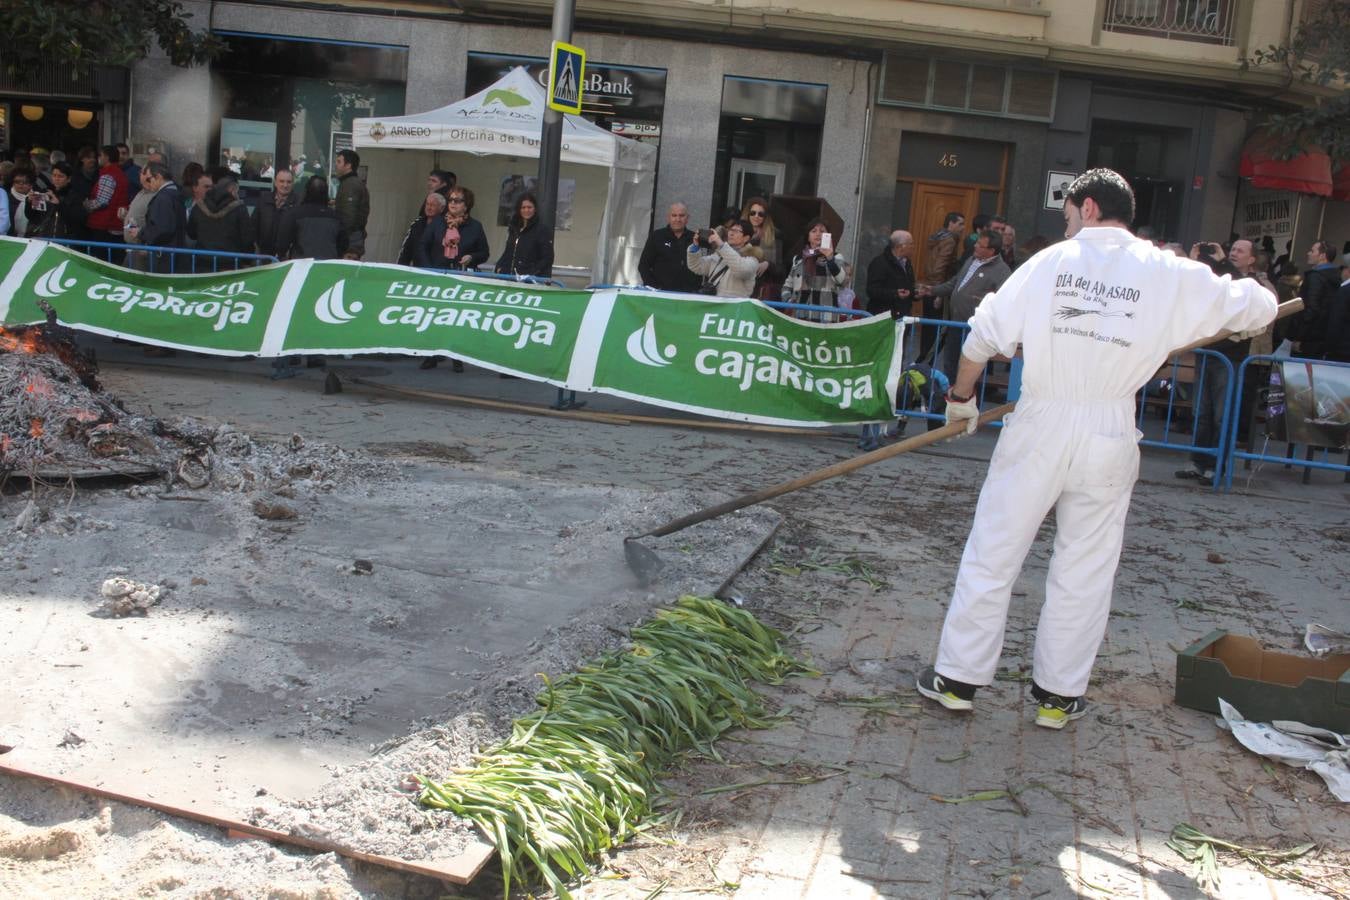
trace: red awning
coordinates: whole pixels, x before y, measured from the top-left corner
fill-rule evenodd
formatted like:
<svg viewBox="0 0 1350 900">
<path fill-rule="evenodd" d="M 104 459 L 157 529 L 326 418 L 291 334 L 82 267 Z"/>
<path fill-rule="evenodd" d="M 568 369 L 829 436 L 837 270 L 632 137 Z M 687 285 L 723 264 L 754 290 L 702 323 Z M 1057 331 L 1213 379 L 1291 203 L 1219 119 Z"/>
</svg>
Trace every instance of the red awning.
<svg viewBox="0 0 1350 900">
<path fill-rule="evenodd" d="M 1350 202 L 1350 161 L 1341 161 L 1333 172 L 1333 186 L 1331 199 Z"/>
<path fill-rule="evenodd" d="M 1240 164 L 1240 175 L 1251 180 L 1253 187 L 1292 191 L 1320 196 L 1332 196 L 1333 183 L 1330 157 L 1322 149 L 1314 148 L 1288 159 L 1278 159 L 1277 154 L 1282 145 L 1281 139 L 1258 131 L 1247 142 L 1243 149 Z"/>
</svg>

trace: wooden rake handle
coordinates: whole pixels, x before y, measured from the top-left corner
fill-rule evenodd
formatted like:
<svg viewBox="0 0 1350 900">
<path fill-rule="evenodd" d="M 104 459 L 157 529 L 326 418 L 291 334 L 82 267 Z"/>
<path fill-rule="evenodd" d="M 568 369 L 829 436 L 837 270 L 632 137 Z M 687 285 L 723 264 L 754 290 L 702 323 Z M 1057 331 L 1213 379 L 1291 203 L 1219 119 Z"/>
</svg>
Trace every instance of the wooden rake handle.
<svg viewBox="0 0 1350 900">
<path fill-rule="evenodd" d="M 857 470 L 896 456 L 926 447 L 944 440 L 960 436 L 968 426 L 966 422 L 956 422 L 826 467 L 695 512 L 628 539 L 633 540 L 645 537 L 658 537 L 673 533 L 694 525 Z M 1006 403 L 981 413 L 977 421 L 980 426 L 1003 417 L 1015 409 L 1016 403 Z M 1200 348 L 1231 336 L 1234 332 L 1224 331 L 1214 336 L 1193 342 L 1174 351 L 1172 355 Z M 1279 305 L 1276 319 L 1281 318 L 1303 310 L 1303 299 L 1295 299 Z"/>
</svg>

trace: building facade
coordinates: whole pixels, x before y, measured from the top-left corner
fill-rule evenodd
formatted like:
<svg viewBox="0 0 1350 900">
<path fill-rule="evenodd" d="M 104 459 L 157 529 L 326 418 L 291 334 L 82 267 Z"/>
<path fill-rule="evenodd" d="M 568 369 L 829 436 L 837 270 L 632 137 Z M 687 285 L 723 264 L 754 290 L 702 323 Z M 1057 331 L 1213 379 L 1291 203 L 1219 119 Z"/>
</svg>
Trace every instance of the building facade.
<svg viewBox="0 0 1350 900">
<path fill-rule="evenodd" d="M 578 0 L 574 41 L 588 50 L 587 114 L 607 129 L 659 145 L 656 218 L 676 199 L 688 204 L 693 224 L 707 223 L 755 192 L 824 197 L 845 223 L 840 247 L 856 261 L 875 255 L 892 227 L 907 227 L 922 239 L 948 211 L 1003 213 L 1022 238 L 1062 235 L 1059 186 L 1093 165 L 1111 165 L 1132 180 L 1139 197 L 1139 220 L 1161 240 L 1225 239 L 1238 221 L 1244 188 L 1238 160 L 1263 103 L 1300 101 L 1277 73 L 1240 66 L 1251 49 L 1285 42 L 1315 0 L 841 0 L 827 8 L 797 0 Z M 103 138 L 130 136 L 136 149 L 167 146 L 174 163 L 227 161 L 260 185 L 278 164 L 326 171 L 356 117 L 397 115 L 436 108 L 461 98 L 512 64 L 537 65 L 547 53 L 552 4 L 543 0 L 464 0 L 453 5 L 350 0 L 327 4 L 191 1 L 193 22 L 222 36 L 229 50 L 211 65 L 181 70 L 154 56 L 132 68 L 128 94 L 96 109 Z M 1348 222 L 1343 203 L 1301 197 L 1284 228 L 1297 244 L 1327 225 Z M 5 113 L 14 117 L 23 98 L 10 96 Z M 496 185 L 473 185 L 479 195 L 495 196 Z M 387 227 L 412 213 L 400 207 Z"/>
</svg>

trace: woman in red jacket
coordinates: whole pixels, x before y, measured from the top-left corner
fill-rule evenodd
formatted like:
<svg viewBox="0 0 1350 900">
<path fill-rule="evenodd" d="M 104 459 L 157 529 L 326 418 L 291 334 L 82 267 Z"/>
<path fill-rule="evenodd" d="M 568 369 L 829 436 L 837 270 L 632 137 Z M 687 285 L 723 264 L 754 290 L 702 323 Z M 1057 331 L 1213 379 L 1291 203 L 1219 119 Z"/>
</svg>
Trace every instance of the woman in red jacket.
<svg viewBox="0 0 1350 900">
<path fill-rule="evenodd" d="M 118 164 L 119 154 L 115 146 L 103 146 L 98 153 L 98 177 L 90 196 L 83 202 L 88 214 L 86 220 L 86 229 L 92 241 L 123 244 L 122 222 L 129 200 L 129 191 L 127 178 Z M 91 248 L 92 254 L 119 265 L 123 262 L 124 251 L 105 248 Z"/>
</svg>

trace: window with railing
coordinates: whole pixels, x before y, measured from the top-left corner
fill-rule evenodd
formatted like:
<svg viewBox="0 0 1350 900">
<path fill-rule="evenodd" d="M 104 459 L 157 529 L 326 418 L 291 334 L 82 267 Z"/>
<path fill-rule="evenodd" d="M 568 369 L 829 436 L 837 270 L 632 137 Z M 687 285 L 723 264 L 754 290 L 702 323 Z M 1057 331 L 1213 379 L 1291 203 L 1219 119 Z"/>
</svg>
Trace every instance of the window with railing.
<svg viewBox="0 0 1350 900">
<path fill-rule="evenodd" d="M 1234 44 L 1234 25 L 1238 4 L 1237 0 L 1107 0 L 1104 9 L 1102 27 L 1104 31 L 1119 32 L 1230 46 Z"/>
</svg>

